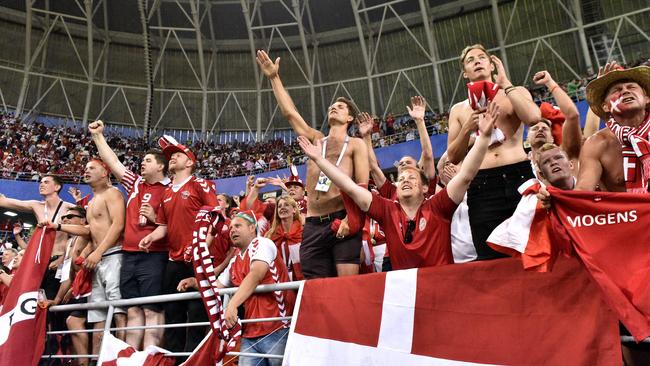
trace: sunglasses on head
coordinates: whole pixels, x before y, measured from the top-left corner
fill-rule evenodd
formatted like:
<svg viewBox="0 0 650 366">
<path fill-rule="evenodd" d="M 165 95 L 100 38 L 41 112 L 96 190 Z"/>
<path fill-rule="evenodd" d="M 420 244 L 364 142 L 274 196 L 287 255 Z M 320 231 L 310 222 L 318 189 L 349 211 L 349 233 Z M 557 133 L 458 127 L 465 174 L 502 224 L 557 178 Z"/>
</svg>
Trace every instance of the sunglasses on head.
<svg viewBox="0 0 650 366">
<path fill-rule="evenodd" d="M 404 243 L 407 244 L 411 243 L 413 239 L 413 232 L 415 228 L 415 220 L 408 220 L 407 224 L 407 228 L 406 231 L 404 235 Z"/>
<path fill-rule="evenodd" d="M 68 214 L 63 216 L 62 215 L 62 219 L 71 219 L 76 217 L 77 218 L 84 218 L 84 216 L 72 214 Z"/>
</svg>

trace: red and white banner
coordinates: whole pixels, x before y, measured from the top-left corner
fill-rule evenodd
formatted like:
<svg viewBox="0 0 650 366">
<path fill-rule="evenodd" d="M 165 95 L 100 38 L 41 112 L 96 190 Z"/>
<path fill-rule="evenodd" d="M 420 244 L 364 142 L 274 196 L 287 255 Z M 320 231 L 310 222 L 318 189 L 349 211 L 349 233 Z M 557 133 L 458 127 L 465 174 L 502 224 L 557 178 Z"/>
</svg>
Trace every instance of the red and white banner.
<svg viewBox="0 0 650 366">
<path fill-rule="evenodd" d="M 154 346 L 149 346 L 143 351 L 139 351 L 125 342 L 109 334 L 105 334 L 102 341 L 102 346 L 97 364 L 100 366 L 171 366 L 175 365 L 175 358 L 164 356 L 170 351 Z"/>
<path fill-rule="evenodd" d="M 621 321 L 638 341 L 650 336 L 650 251 L 648 246 L 650 242 L 650 194 L 624 193 L 564 191 L 549 186 L 549 192 L 552 196 L 553 212 L 559 220 L 573 243 L 573 247 L 589 272 L 604 294 L 605 300 L 617 313 Z"/>
<path fill-rule="evenodd" d="M 46 311 L 37 306 L 38 290 L 48 265 L 54 243 L 56 232 L 52 230 L 45 230 L 39 227 L 33 233 L 19 268 L 13 277 L 12 281 L 0 311 L 0 360 L 3 365 L 37 365 L 44 350 L 46 315 Z"/>
<path fill-rule="evenodd" d="M 520 260 L 506 259 L 338 278 L 306 281 L 301 289 L 294 322 L 289 336 L 283 365 L 401 365 L 492 365 L 496 364 L 561 365 L 606 365 L 619 364 L 621 359 L 618 325 L 614 314 L 604 303 L 599 291 L 577 259 L 561 257 L 557 260 L 553 272 L 543 273 L 522 270 Z"/>
</svg>

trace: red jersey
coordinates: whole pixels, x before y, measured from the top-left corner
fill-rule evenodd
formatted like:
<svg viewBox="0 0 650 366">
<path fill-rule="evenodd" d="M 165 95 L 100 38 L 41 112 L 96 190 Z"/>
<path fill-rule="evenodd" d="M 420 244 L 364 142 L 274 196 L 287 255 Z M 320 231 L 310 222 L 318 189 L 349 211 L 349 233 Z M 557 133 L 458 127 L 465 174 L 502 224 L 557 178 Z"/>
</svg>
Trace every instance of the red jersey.
<svg viewBox="0 0 650 366">
<path fill-rule="evenodd" d="M 394 184 L 387 180 L 378 190 L 380 196 L 386 198 L 390 200 L 397 200 L 397 188 Z M 428 189 L 425 195 L 425 199 L 435 195 L 436 188 L 437 186 L 438 178 L 437 176 L 430 180 Z"/>
<path fill-rule="evenodd" d="M 214 183 L 194 176 L 190 176 L 183 182 L 177 185 L 171 185 L 167 187 L 164 193 L 162 203 L 157 212 L 157 224 L 163 225 L 167 225 L 167 239 L 169 246 L 169 255 L 171 260 L 178 261 L 186 260 L 185 250 L 190 248 L 193 238 L 193 230 L 197 213 L 202 206 L 209 206 L 213 207 L 218 206 Z M 191 259 L 188 252 L 187 260 Z"/>
<path fill-rule="evenodd" d="M 453 263 L 450 234 L 451 219 L 458 205 L 449 198 L 446 188 L 439 193 L 425 200 L 418 210 L 411 225 L 413 229 L 411 233 L 412 241 L 407 244 L 403 241 L 409 226 L 409 221 L 398 201 L 392 201 L 381 197 L 374 193 L 370 207 L 367 214 L 378 222 L 383 229 L 386 237 L 387 247 L 390 251 L 391 264 L 394 270 L 434 266 Z"/>
<path fill-rule="evenodd" d="M 272 240 L 262 237 L 255 237 L 244 252 L 237 252 L 226 269 L 219 276 L 218 281 L 226 287 L 239 286 L 250 271 L 251 262 L 258 260 L 265 262 L 270 266 L 260 284 L 276 284 L 289 281 L 287 269 L 282 259 L 278 254 L 276 246 Z M 253 294 L 244 302 L 245 314 L 245 319 L 250 319 L 272 317 L 283 317 L 292 315 L 296 297 L 296 291 L 288 290 L 265 293 Z M 283 321 L 251 323 L 244 324 L 243 338 L 253 338 L 263 336 L 271 333 L 278 329 L 290 327 L 290 320 Z"/>
<path fill-rule="evenodd" d="M 127 169 L 121 183 L 127 193 L 128 199 L 126 205 L 126 215 L 124 235 L 123 250 L 131 252 L 141 251 L 138 245 L 142 238 L 154 231 L 157 225 L 148 221 L 144 226 L 139 226 L 140 213 L 140 208 L 142 203 L 148 203 L 157 211 L 161 204 L 165 190 L 170 183 L 169 177 L 152 185 L 148 183 L 140 176 Z M 148 251 L 155 252 L 168 251 L 167 237 L 152 243 Z"/>
</svg>

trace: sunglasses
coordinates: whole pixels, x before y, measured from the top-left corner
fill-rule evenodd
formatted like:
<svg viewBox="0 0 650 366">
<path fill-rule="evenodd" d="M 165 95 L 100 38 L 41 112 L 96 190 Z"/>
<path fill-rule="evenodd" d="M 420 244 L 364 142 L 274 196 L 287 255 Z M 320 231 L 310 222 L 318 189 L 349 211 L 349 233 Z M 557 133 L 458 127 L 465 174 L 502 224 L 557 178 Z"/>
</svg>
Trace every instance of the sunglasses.
<svg viewBox="0 0 650 366">
<path fill-rule="evenodd" d="M 77 218 L 84 218 L 84 216 L 71 214 L 67 214 L 69 215 L 65 215 L 60 218 L 65 219 L 71 219 L 76 217 Z"/>
<path fill-rule="evenodd" d="M 407 223 L 407 227 L 406 231 L 404 235 L 404 243 L 407 244 L 411 243 L 413 239 L 413 232 L 415 228 L 415 220 L 409 220 Z"/>
</svg>

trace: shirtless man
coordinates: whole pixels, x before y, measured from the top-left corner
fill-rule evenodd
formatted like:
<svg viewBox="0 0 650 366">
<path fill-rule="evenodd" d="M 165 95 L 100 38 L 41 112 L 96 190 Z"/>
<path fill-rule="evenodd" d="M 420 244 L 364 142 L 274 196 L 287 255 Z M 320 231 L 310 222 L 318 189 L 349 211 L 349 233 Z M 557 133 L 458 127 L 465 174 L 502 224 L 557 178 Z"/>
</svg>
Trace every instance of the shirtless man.
<svg viewBox="0 0 650 366">
<path fill-rule="evenodd" d="M 91 160 L 86 165 L 84 173 L 84 182 L 92 188 L 93 197 L 88 205 L 86 217 L 88 226 L 74 225 L 57 225 L 56 229 L 74 235 L 90 235 L 91 240 L 80 255 L 85 258 L 83 265 L 85 269 L 93 271 L 92 288 L 88 303 L 117 300 L 121 299 L 120 286 L 120 271 L 122 259 L 120 238 L 124 229 L 125 221 L 125 201 L 121 192 L 110 184 L 108 167 L 101 160 Z M 94 329 L 103 329 L 107 314 L 106 309 L 88 310 L 88 323 L 93 323 Z M 114 308 L 115 327 L 124 327 L 126 323 L 126 311 L 121 308 Z M 102 336 L 102 332 L 93 332 L 93 354 L 98 354 Z M 119 339 L 124 339 L 125 331 L 117 331 Z"/>
<path fill-rule="evenodd" d="M 587 97 L 591 110 L 599 117 L 607 122 L 607 127 L 598 132 L 585 141 L 580 158 L 580 165 L 576 190 L 594 190 L 598 187 L 602 190 L 611 191 L 648 192 L 648 177 L 644 177 L 642 157 L 637 154 L 626 133 L 616 134 L 612 131 L 623 130 L 627 127 L 636 129 L 636 135 L 647 141 L 649 138 L 650 120 L 648 112 L 650 85 L 650 67 L 643 66 L 622 70 L 613 61 L 600 70 L 598 78 L 589 83 L 587 87 Z M 640 154 L 647 153 L 641 141 L 636 147 L 641 149 Z"/>
<path fill-rule="evenodd" d="M 346 237 L 347 225 L 341 224 L 337 233 L 332 232 L 330 225 L 336 219 L 343 219 L 346 215 L 342 198 L 339 190 L 311 159 L 307 164 L 307 173 L 306 186 L 308 198 L 307 215 L 300 254 L 303 272 L 307 279 L 320 277 L 341 276 L 358 274 L 361 245 L 361 232 Z M 346 133 L 350 123 L 354 122 L 358 113 L 356 106 L 348 99 L 341 97 L 328 109 L 329 134 L 326 138 L 323 133 L 309 126 L 299 113 L 290 96 L 284 87 L 279 76 L 279 57 L 273 62 L 264 51 L 257 51 L 257 61 L 262 71 L 270 81 L 277 101 L 283 115 L 289 122 L 296 133 L 312 141 L 323 140 L 323 152 L 326 158 L 341 169 L 347 176 L 354 177 L 356 184 L 367 184 L 369 176 L 367 148 L 361 139 L 351 137 Z"/>
<path fill-rule="evenodd" d="M 74 204 L 61 200 L 59 194 L 64 185 L 56 175 L 46 175 L 41 178 L 39 186 L 39 192 L 43 197 L 44 201 L 28 200 L 24 201 L 8 198 L 0 193 L 0 207 L 22 212 L 31 212 L 36 216 L 37 222 L 51 221 L 55 223 L 61 223 L 61 218 Z M 57 269 L 63 262 L 68 235 L 64 233 L 57 233 L 48 269 L 44 277 L 42 286 L 45 289 L 47 298 L 51 300 L 56 296 L 59 286 L 59 280 L 55 278 Z"/>
<path fill-rule="evenodd" d="M 533 177 L 531 166 L 523 147 L 523 129 L 522 122 L 529 124 L 540 120 L 541 116 L 540 110 L 534 103 L 530 94 L 525 88 L 514 86 L 507 77 L 502 62 L 495 56 L 491 56 L 482 45 L 473 45 L 465 48 L 461 54 L 460 61 L 464 77 L 472 82 L 485 81 L 491 82 L 493 72 L 497 72 L 493 80 L 500 88 L 493 100 L 500 108 L 500 116 L 495 125 L 505 137 L 491 145 L 481 164 L 480 169 L 467 192 L 471 229 L 479 260 L 498 258 L 503 256 L 486 245 L 486 239 L 496 226 L 513 214 L 520 197 L 517 188 L 524 182 Z M 486 111 L 482 109 L 472 110 L 468 99 L 453 106 L 450 112 L 448 142 L 448 157 L 452 164 L 459 164 L 467 155 L 471 134 L 477 130 L 478 116 Z M 498 135 L 496 129 L 494 135 Z"/>
</svg>

